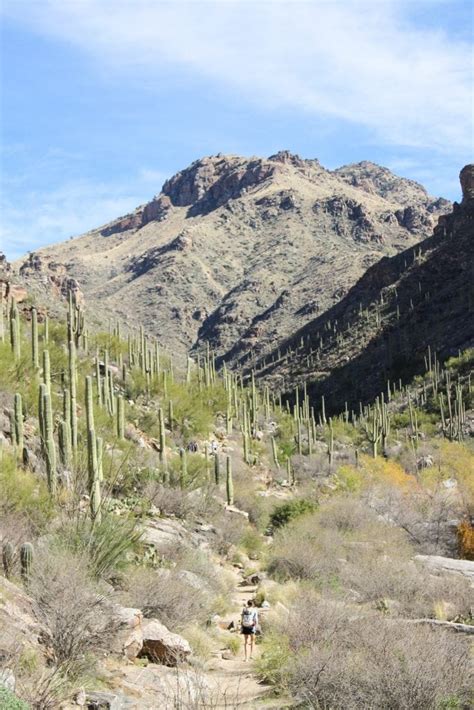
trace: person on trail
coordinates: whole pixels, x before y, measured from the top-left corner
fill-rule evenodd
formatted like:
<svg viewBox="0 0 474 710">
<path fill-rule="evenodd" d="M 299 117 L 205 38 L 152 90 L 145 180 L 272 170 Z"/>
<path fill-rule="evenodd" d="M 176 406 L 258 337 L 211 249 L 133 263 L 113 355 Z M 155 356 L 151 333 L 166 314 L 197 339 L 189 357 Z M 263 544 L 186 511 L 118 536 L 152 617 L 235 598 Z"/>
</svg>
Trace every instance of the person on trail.
<svg viewBox="0 0 474 710">
<path fill-rule="evenodd" d="M 250 646 L 250 659 L 252 659 L 253 655 L 254 642 L 258 623 L 258 613 L 252 600 L 249 600 L 242 610 L 241 617 L 241 633 L 244 637 L 244 660 L 248 661 L 248 650 Z"/>
</svg>

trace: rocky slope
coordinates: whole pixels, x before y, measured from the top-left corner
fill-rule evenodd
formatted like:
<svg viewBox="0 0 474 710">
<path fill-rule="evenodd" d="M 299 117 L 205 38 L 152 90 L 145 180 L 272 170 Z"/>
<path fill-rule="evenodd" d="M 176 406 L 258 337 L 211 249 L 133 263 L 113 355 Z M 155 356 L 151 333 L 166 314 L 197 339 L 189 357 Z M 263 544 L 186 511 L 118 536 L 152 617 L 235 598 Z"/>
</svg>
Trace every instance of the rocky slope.
<svg viewBox="0 0 474 710">
<path fill-rule="evenodd" d="M 267 159 L 217 155 L 199 160 L 166 182 L 158 196 L 134 212 L 81 237 L 43 249 L 18 266 L 24 279 L 37 284 L 56 278 L 71 278 L 78 281 L 91 311 L 104 321 L 112 315 L 132 324 L 141 323 L 171 350 L 182 353 L 202 347 L 207 340 L 220 356 L 232 362 L 253 353 L 266 353 L 339 300 L 365 271 L 382 257 L 395 254 L 429 236 L 440 215 L 451 208 L 447 200 L 431 198 L 419 184 L 397 177 L 386 169 L 367 162 L 328 171 L 315 160 L 305 160 L 284 151 Z"/>
<path fill-rule="evenodd" d="M 453 212 L 441 218 L 431 237 L 395 256 L 383 259 L 370 268 L 342 300 L 318 318 L 314 319 L 287 341 L 280 352 L 274 352 L 270 362 L 259 361 L 260 376 L 268 378 L 276 388 L 286 391 L 305 382 L 314 401 L 325 395 L 330 406 L 338 410 L 347 401 L 355 406 L 359 400 L 366 402 L 386 388 L 386 381 L 406 380 L 423 370 L 428 346 L 443 360 L 474 345 L 474 165 L 468 165 L 461 171 L 462 203 L 454 205 Z"/>
</svg>

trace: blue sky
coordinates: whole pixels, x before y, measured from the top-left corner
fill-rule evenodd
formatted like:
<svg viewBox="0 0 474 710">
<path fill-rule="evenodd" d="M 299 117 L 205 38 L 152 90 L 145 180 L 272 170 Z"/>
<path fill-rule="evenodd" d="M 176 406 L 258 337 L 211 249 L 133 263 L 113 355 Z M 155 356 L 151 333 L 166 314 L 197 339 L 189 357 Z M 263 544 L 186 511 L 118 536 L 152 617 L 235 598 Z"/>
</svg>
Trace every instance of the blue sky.
<svg viewBox="0 0 474 710">
<path fill-rule="evenodd" d="M 12 259 L 40 246 L 84 232 L 134 208 L 158 193 L 165 178 L 203 155 L 225 152 L 265 156 L 285 148 L 307 157 L 316 157 L 328 168 L 366 159 L 388 166 L 397 173 L 421 181 L 432 194 L 458 199 L 458 170 L 473 159 L 472 58 L 473 17 L 471 3 L 458 0 L 291 0 L 190 2 L 150 0 L 3 0 L 1 46 L 1 249 Z"/>
</svg>

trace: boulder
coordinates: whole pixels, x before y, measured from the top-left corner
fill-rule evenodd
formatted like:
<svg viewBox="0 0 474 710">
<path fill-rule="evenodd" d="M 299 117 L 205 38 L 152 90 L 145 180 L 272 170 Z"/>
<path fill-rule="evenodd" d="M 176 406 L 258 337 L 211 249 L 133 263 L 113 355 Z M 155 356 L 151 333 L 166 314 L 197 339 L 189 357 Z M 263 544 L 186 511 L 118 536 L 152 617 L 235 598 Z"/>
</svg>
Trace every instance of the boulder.
<svg viewBox="0 0 474 710">
<path fill-rule="evenodd" d="M 143 646 L 139 654 L 140 657 L 146 657 L 153 662 L 169 666 L 175 666 L 179 663 L 185 661 L 191 654 L 191 648 L 187 640 L 176 634 L 171 632 L 162 624 L 158 621 L 153 619 L 144 622 L 142 627 L 143 639 Z"/>
<path fill-rule="evenodd" d="M 425 566 L 431 571 L 437 573 L 448 573 L 461 575 L 465 577 L 474 585 L 474 561 L 465 560 L 433 555 L 416 555 L 414 559 Z"/>
<path fill-rule="evenodd" d="M 84 702 L 82 706 L 90 710 L 124 710 L 130 708 L 130 710 L 137 707 L 136 703 L 125 696 L 124 695 L 100 691 L 90 691 L 85 694 Z"/>
<path fill-rule="evenodd" d="M 170 545 L 179 544 L 185 545 L 187 541 L 187 536 L 186 531 L 183 525 L 177 521 L 162 518 L 158 518 L 147 522 L 144 529 L 142 540 L 147 544 L 151 545 L 160 551 Z"/>
<path fill-rule="evenodd" d="M 142 629 L 143 615 L 140 609 L 121 607 L 117 606 L 114 611 L 114 622 L 118 627 L 118 632 L 116 636 L 113 650 L 118 653 L 124 655 L 130 660 L 136 659 L 143 647 L 143 633 Z"/>
</svg>

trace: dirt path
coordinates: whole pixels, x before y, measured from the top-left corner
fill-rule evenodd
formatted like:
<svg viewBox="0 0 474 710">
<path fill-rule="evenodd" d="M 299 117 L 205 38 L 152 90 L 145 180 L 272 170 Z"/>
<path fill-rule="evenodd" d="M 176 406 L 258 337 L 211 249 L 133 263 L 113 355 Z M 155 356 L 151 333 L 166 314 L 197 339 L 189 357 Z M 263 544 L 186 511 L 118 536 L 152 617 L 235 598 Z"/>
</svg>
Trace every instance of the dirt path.
<svg viewBox="0 0 474 710">
<path fill-rule="evenodd" d="M 226 708 L 226 710 L 243 707 L 254 708 L 269 694 L 271 688 L 258 682 L 254 668 L 254 661 L 244 662 L 244 649 L 243 641 L 237 655 L 227 659 L 222 658 L 222 653 L 212 661 L 211 667 L 205 677 L 216 698 L 216 708 Z M 257 587 L 251 586 L 244 587 L 238 586 L 232 596 L 232 610 L 229 616 L 239 629 L 239 621 L 242 608 L 250 598 L 254 596 Z M 255 660 L 260 655 L 260 647 L 255 644 L 253 656 Z"/>
</svg>

